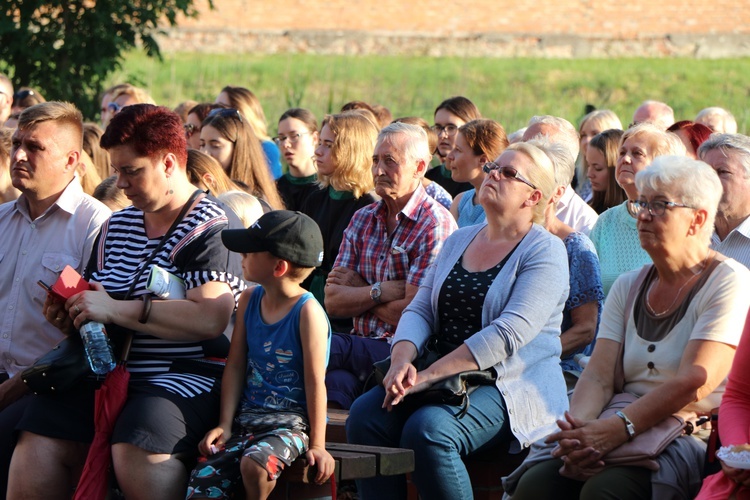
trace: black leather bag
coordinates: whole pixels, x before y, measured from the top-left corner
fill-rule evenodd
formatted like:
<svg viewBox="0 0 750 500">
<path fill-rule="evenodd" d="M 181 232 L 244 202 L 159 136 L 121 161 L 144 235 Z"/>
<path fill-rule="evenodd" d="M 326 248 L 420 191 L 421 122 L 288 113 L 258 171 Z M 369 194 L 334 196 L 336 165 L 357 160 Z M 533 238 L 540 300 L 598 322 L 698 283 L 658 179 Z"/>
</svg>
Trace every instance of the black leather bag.
<svg viewBox="0 0 750 500">
<path fill-rule="evenodd" d="M 65 338 L 50 351 L 40 358 L 31 366 L 21 373 L 22 381 L 36 394 L 44 394 L 57 393 L 68 390 L 88 375 L 93 374 L 88 364 L 82 342 L 78 335 L 74 334 Z"/>
<path fill-rule="evenodd" d="M 458 373 L 435 383 L 425 390 L 412 394 L 408 394 L 400 404 L 412 409 L 431 404 L 443 404 L 460 407 L 457 418 L 463 418 L 470 406 L 470 394 L 480 386 L 496 384 L 497 376 L 495 369 L 491 368 L 486 370 L 474 370 Z M 428 341 L 421 355 L 416 358 L 412 363 L 419 372 L 459 346 L 439 341 L 433 335 Z M 373 378 L 375 382 L 381 385 L 386 374 L 390 368 L 391 360 L 390 357 L 373 364 Z"/>
</svg>

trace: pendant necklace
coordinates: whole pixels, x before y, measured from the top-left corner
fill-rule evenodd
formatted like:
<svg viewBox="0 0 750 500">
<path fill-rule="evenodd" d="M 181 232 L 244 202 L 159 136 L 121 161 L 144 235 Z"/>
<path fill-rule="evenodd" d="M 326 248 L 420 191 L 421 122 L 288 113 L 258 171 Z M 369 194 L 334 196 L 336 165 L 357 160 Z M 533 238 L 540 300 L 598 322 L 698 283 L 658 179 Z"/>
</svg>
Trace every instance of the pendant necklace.
<svg viewBox="0 0 750 500">
<path fill-rule="evenodd" d="M 700 276 L 704 270 L 711 252 L 709 251 L 701 266 L 701 270 L 688 279 L 678 290 L 669 306 L 663 311 L 658 313 L 650 303 L 649 296 L 652 290 L 654 284 L 659 278 L 651 282 L 647 291 L 646 298 L 646 304 L 651 313 L 658 318 L 664 316 L 672 309 L 684 288 L 698 276 Z"/>
</svg>

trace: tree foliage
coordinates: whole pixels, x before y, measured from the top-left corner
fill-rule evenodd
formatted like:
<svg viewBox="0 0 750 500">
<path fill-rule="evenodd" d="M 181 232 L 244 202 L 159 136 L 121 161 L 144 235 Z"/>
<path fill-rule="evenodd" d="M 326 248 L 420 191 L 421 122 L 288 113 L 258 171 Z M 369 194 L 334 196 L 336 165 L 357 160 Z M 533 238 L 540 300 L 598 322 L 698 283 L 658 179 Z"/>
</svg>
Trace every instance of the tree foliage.
<svg viewBox="0 0 750 500">
<path fill-rule="evenodd" d="M 149 56 L 161 58 L 156 36 L 167 26 L 175 26 L 178 15 L 197 16 L 194 0 L 0 0 L 0 71 L 4 72 L 17 84 L 38 88 L 48 100 L 65 100 L 75 103 L 87 117 L 92 118 L 98 113 L 98 96 L 109 73 L 120 66 L 124 52 L 140 44 Z M 212 0 L 206 0 L 212 9 Z"/>
</svg>

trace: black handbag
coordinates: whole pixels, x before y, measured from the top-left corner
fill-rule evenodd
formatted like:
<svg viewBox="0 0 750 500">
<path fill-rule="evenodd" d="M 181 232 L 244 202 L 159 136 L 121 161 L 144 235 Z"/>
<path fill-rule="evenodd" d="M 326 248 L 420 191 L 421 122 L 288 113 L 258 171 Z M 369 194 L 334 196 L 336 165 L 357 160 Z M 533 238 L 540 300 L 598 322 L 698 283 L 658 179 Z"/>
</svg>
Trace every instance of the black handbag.
<svg viewBox="0 0 750 500">
<path fill-rule="evenodd" d="M 35 394 L 44 394 L 57 393 L 70 389 L 88 375 L 93 375 L 88 363 L 82 341 L 79 335 L 71 334 L 58 343 L 54 348 L 21 373 L 21 377 L 24 382 Z M 203 192 L 197 189 L 183 207 L 180 213 L 152 253 L 138 272 L 129 289 L 122 300 L 126 300 L 130 298 L 140 277 L 148 267 L 171 234 L 183 218 L 193 203 Z M 123 349 L 123 357 L 127 356 L 132 333 L 129 333 Z M 96 249 L 99 242 L 99 235 L 94 245 Z M 96 252 L 93 252 L 91 257 L 93 262 Z"/>
<path fill-rule="evenodd" d="M 44 394 L 55 393 L 68 390 L 86 376 L 93 373 L 88 364 L 80 336 L 72 335 L 66 337 L 61 341 L 50 351 L 21 373 L 22 380 L 34 394 Z"/>
<path fill-rule="evenodd" d="M 463 418 L 470 407 L 470 394 L 480 386 L 485 385 L 495 385 L 498 375 L 493 367 L 485 370 L 473 370 L 461 372 L 439 381 L 422 391 L 407 395 L 400 404 L 412 410 L 428 404 L 442 404 L 461 407 L 457 418 Z M 444 341 L 440 341 L 433 335 L 428 341 L 421 354 L 412 363 L 419 372 L 423 370 L 458 346 Z M 390 368 L 391 360 L 389 356 L 383 360 L 373 364 L 373 380 L 381 386 L 386 374 Z"/>
</svg>

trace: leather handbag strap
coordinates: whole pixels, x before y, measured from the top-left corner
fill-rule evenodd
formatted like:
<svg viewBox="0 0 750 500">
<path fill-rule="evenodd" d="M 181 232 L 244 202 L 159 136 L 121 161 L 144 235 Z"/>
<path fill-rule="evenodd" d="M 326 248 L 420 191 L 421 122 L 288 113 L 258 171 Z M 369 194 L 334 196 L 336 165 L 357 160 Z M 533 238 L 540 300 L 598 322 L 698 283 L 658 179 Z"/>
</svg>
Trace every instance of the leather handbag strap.
<svg viewBox="0 0 750 500">
<path fill-rule="evenodd" d="M 629 290 L 624 309 L 625 313 L 622 325 L 622 341 L 619 345 L 614 374 L 614 393 L 617 394 L 623 392 L 625 381 L 624 377 L 623 356 L 624 345 L 627 332 L 627 325 L 631 316 L 635 298 L 648 273 L 654 265 L 647 265 L 642 268 L 635 281 Z"/>
<path fill-rule="evenodd" d="M 200 195 L 204 193 L 201 189 L 196 189 L 182 208 L 180 212 L 170 227 L 161 239 L 159 243 L 146 260 L 139 270 L 129 288 L 123 300 L 128 300 L 131 296 L 141 276 L 153 261 L 158 253 L 164 246 L 171 235 Z M 132 343 L 133 334 L 131 331 L 126 338 L 122 350 L 120 364 L 126 365 Z"/>
</svg>

